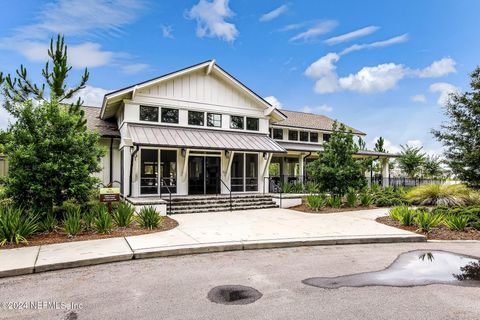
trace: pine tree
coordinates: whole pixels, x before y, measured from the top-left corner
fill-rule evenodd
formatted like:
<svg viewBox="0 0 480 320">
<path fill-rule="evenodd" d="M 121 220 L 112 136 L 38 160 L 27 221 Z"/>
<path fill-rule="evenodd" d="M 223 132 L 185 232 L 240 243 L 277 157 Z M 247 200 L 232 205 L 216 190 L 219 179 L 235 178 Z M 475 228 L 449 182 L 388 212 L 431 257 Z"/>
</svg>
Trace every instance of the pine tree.
<svg viewBox="0 0 480 320">
<path fill-rule="evenodd" d="M 444 145 L 445 149 L 444 154 L 446 159 L 446 163 L 457 177 L 459 179 L 465 182 L 470 186 L 474 188 L 480 189 L 480 67 L 477 67 L 471 75 L 470 92 L 456 93 L 451 94 L 444 109 L 444 113 L 448 120 L 439 130 L 432 130 L 433 135 Z"/>
<path fill-rule="evenodd" d="M 22 65 L 16 73 L 16 77 L 0 75 L 0 80 L 3 84 L 4 108 L 13 116 L 14 120 L 4 135 L 3 147 L 9 162 L 9 173 L 5 181 L 6 193 L 17 205 L 45 213 L 67 200 L 86 201 L 97 180 L 91 174 L 100 170 L 99 161 L 105 152 L 99 145 L 99 134 L 87 130 L 81 99 L 73 103 L 66 102 L 85 86 L 89 76 L 86 68 L 79 84 L 70 89 L 67 87 L 66 80 L 71 69 L 67 63 L 67 48 L 62 37 L 58 36 L 55 45 L 52 38 L 48 52 L 53 64 L 52 69 L 46 64 L 42 72 L 45 82 L 40 86 L 29 81 L 26 68 Z M 45 87 L 49 92 L 49 97 L 45 98 Z"/>
</svg>

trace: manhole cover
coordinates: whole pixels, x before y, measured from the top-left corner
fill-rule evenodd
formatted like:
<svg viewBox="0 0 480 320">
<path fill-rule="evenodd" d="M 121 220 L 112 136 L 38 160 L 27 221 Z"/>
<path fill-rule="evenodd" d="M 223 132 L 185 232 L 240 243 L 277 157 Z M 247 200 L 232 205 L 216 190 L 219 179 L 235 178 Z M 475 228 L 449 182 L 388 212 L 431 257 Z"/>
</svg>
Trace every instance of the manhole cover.
<svg viewBox="0 0 480 320">
<path fill-rule="evenodd" d="M 222 286 L 218 286 L 211 289 L 206 297 L 211 301 L 217 303 L 231 305 L 238 305 L 249 304 L 254 302 L 262 297 L 262 293 L 255 289 L 254 288 L 240 285 L 226 285 Z"/>
</svg>

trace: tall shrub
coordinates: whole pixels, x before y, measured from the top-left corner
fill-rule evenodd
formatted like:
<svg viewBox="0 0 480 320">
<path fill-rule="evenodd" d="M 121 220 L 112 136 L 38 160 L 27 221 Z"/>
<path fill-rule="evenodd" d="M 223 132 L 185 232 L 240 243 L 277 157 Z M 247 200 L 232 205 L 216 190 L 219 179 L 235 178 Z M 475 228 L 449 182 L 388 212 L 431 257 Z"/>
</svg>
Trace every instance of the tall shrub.
<svg viewBox="0 0 480 320">
<path fill-rule="evenodd" d="M 91 174 L 100 170 L 99 161 L 105 152 L 99 147 L 99 135 L 87 130 L 84 112 L 81 108 L 82 102 L 80 98 L 74 103 L 65 103 L 84 87 L 89 75 L 86 69 L 79 84 L 68 90 L 65 81 L 71 68 L 67 64 L 67 48 L 62 37 L 58 36 L 55 45 L 52 38 L 48 54 L 54 64 L 51 70 L 48 61 L 42 72 L 49 94 L 48 99 L 44 94 L 45 84 L 41 85 L 34 84 L 28 78 L 27 71 L 22 65 L 17 72 L 17 77 L 0 75 L 0 81 L 3 85 L 4 102 L 3 107 L 13 116 L 14 121 L 7 130 L 8 138 L 4 145 L 4 150 L 9 160 L 9 174 L 6 180 L 6 192 L 18 206 L 31 208 L 45 212 L 69 199 L 74 199 L 80 202 L 86 201 L 89 193 L 97 181 Z"/>
<path fill-rule="evenodd" d="M 366 185 L 365 171 L 366 167 L 363 160 L 352 157 L 358 150 L 358 145 L 354 142 L 352 131 L 347 129 L 344 124 L 339 125 L 335 122 L 333 126 L 333 131 L 329 141 L 323 144 L 323 151 L 319 153 L 319 158 L 308 165 L 308 170 L 320 187 L 321 191 L 328 192 L 337 196 L 343 196 L 349 187 L 359 190 Z"/>
</svg>

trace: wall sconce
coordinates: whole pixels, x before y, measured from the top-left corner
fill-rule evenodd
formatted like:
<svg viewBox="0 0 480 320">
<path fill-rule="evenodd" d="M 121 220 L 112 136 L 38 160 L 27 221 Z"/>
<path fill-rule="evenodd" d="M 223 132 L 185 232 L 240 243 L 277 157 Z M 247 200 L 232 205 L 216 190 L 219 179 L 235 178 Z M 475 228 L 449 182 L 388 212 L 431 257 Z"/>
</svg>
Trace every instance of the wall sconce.
<svg viewBox="0 0 480 320">
<path fill-rule="evenodd" d="M 225 152 L 225 157 L 228 158 L 230 157 L 230 151 L 228 150 L 223 151 Z"/>
<path fill-rule="evenodd" d="M 186 157 L 186 150 L 187 149 L 183 148 L 182 147 L 181 152 L 182 157 Z"/>
<path fill-rule="evenodd" d="M 266 160 L 268 157 L 268 153 L 267 152 L 263 152 L 263 158 Z"/>
</svg>

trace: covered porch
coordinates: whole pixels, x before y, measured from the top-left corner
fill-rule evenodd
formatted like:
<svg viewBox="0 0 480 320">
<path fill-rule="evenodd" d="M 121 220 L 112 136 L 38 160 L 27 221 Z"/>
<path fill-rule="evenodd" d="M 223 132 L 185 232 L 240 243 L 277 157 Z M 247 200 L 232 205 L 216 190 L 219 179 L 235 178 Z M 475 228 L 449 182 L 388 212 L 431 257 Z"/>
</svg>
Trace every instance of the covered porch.
<svg viewBox="0 0 480 320">
<path fill-rule="evenodd" d="M 141 198 L 158 198 L 174 196 L 195 195 L 211 195 L 253 193 L 263 192 L 264 177 L 268 177 L 268 168 L 273 153 L 281 153 L 286 151 L 266 135 L 227 131 L 140 125 L 132 124 L 127 127 L 132 140 L 131 155 L 131 177 L 128 197 Z"/>
</svg>

